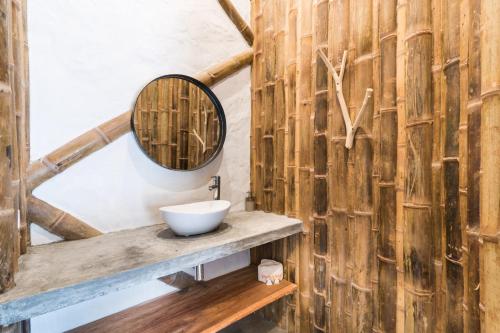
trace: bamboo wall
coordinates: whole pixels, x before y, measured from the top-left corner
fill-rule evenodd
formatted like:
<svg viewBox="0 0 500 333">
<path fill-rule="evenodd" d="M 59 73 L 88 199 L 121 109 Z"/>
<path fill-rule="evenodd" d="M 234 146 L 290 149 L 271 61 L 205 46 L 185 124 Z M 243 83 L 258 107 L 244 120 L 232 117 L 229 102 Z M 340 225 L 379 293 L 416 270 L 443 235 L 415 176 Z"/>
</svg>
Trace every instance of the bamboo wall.
<svg viewBox="0 0 500 333">
<path fill-rule="evenodd" d="M 0 5 L 0 165 L 0 293 L 14 286 L 14 274 L 17 269 L 17 259 L 20 254 L 24 253 L 29 242 L 27 222 L 26 217 L 27 211 L 26 188 L 26 171 L 29 160 L 28 109 L 27 81 L 28 77 L 26 31 L 26 1 L 19 1 L 1 0 Z"/>
<path fill-rule="evenodd" d="M 141 92 L 135 105 L 133 117 L 135 134 L 140 144 L 147 155 L 161 165 L 174 169 L 188 170 L 198 167 L 210 158 L 217 146 L 220 134 L 219 119 L 214 105 L 206 94 L 195 85 L 185 80 L 174 78 L 160 78 L 148 84 Z"/>
<path fill-rule="evenodd" d="M 299 291 L 292 297 L 265 310 L 266 315 L 276 320 L 290 332 L 498 332 L 500 323 L 500 249 L 498 242 L 500 215 L 500 129 L 499 106 L 500 2 L 492 0 L 252 0 L 252 26 L 254 33 L 254 58 L 252 73 L 251 187 L 259 209 L 300 218 L 304 223 L 305 232 L 299 236 L 263 246 L 253 251 L 253 261 L 268 256 L 283 260 L 287 278 L 299 284 Z M 348 51 L 343 91 L 352 121 L 360 109 L 367 87 L 375 91 L 356 134 L 353 149 L 344 148 L 346 132 L 332 77 L 317 52 L 323 50 L 338 73 L 344 50 Z"/>
</svg>

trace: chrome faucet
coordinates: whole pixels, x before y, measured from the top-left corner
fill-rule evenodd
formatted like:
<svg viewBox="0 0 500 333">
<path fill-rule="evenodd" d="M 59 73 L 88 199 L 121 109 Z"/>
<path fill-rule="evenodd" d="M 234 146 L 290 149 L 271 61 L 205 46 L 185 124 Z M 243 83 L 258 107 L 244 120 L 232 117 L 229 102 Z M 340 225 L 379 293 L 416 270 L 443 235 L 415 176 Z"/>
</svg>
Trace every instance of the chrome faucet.
<svg viewBox="0 0 500 333">
<path fill-rule="evenodd" d="M 211 176 L 212 183 L 213 184 L 209 185 L 209 191 L 214 191 L 213 196 L 213 200 L 220 200 L 220 193 L 221 177 L 219 176 L 213 176 L 212 178 Z"/>
</svg>

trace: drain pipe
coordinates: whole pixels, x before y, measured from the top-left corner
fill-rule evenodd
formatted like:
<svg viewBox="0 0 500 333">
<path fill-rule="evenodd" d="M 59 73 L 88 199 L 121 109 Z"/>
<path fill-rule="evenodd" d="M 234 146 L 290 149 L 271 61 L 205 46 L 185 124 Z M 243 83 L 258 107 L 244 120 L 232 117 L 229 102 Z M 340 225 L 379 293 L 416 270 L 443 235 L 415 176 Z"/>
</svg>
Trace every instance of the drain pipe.
<svg viewBox="0 0 500 333">
<path fill-rule="evenodd" d="M 194 267 L 195 269 L 194 280 L 197 281 L 203 281 L 204 279 L 204 266 L 205 265 L 201 264 Z"/>
</svg>

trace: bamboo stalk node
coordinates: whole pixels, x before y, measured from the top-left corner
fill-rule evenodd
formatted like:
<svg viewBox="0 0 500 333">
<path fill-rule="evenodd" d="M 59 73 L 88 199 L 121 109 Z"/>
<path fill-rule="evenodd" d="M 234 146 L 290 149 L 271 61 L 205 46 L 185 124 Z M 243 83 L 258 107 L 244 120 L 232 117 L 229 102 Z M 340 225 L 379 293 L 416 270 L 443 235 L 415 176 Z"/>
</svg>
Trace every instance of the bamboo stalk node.
<svg viewBox="0 0 500 333">
<path fill-rule="evenodd" d="M 367 108 L 368 102 L 371 98 L 373 94 L 373 88 L 367 88 L 361 108 L 357 114 L 354 122 L 351 121 L 346 103 L 343 94 L 342 83 L 345 71 L 348 51 L 344 50 L 340 71 L 340 73 L 337 72 L 321 48 L 320 47 L 317 51 L 323 61 L 334 78 L 337 97 L 338 97 L 342 113 L 346 128 L 346 141 L 345 146 L 347 149 L 351 149 L 354 141 L 355 134 L 359 126 L 362 117 Z"/>
</svg>

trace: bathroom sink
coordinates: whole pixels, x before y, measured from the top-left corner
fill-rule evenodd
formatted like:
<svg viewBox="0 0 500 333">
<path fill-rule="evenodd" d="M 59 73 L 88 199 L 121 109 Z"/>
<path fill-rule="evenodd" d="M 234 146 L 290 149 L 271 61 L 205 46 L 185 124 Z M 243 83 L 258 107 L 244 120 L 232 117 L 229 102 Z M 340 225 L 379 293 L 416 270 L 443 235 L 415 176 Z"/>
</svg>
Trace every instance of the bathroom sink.
<svg viewBox="0 0 500 333">
<path fill-rule="evenodd" d="M 229 211 L 231 204 L 229 201 L 223 200 L 212 200 L 180 205 L 168 206 L 160 208 L 161 215 L 163 219 L 175 234 L 185 236 L 195 235 L 209 232 L 217 228 Z"/>
</svg>

